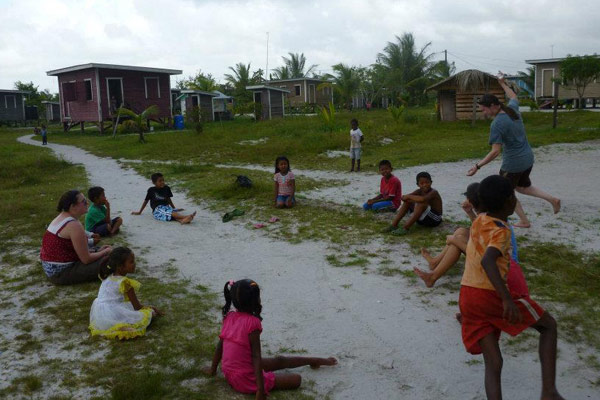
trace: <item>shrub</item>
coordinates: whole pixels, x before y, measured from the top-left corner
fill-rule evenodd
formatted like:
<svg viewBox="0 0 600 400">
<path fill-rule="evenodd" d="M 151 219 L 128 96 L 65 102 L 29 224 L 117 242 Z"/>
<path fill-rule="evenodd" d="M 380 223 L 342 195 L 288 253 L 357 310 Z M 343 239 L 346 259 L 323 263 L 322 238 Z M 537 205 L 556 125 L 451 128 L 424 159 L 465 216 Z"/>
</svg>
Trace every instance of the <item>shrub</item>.
<svg viewBox="0 0 600 400">
<path fill-rule="evenodd" d="M 326 129 L 330 132 L 332 132 L 335 125 L 335 107 L 332 102 L 330 102 L 328 107 L 321 107 L 321 114 L 320 114 L 322 119 L 325 124 Z"/>
</svg>

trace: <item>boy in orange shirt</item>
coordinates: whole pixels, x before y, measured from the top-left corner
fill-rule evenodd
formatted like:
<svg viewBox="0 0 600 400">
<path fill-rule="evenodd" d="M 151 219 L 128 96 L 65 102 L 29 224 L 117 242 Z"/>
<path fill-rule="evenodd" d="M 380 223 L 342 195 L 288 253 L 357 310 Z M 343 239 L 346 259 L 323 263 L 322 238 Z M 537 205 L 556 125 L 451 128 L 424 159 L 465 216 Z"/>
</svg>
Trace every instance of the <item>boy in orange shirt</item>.
<svg viewBox="0 0 600 400">
<path fill-rule="evenodd" d="M 557 331 L 556 321 L 536 303 L 527 296 L 523 297 L 508 291 L 506 284 L 506 276 L 510 263 L 510 240 L 511 234 L 506 220 L 514 211 L 517 200 L 509 180 L 498 175 L 486 177 L 480 184 L 479 197 L 482 207 L 486 212 L 479 215 L 472 224 L 466 252 L 465 269 L 461 283 L 459 304 L 462 317 L 462 337 L 466 350 L 473 354 L 483 353 L 485 365 L 485 388 L 488 399 L 498 400 L 502 398 L 501 391 L 501 372 L 503 361 L 498 342 L 501 330 L 515 336 L 531 326 L 540 333 L 539 352 L 542 369 L 542 400 L 558 400 L 562 399 L 555 386 L 556 365 Z"/>
</svg>

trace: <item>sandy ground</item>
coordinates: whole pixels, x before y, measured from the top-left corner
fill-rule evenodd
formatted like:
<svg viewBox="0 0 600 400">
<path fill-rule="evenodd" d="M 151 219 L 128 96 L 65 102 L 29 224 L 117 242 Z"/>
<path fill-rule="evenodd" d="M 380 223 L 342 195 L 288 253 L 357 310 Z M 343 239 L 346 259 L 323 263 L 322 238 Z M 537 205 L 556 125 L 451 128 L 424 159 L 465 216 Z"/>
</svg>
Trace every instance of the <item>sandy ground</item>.
<svg viewBox="0 0 600 400">
<path fill-rule="evenodd" d="M 401 276 L 389 277 L 364 272 L 358 268 L 332 268 L 324 258 L 331 250 L 326 243 L 306 242 L 294 245 L 268 238 L 263 232 L 245 229 L 243 219 L 225 224 L 202 204 L 195 204 L 174 186 L 174 204 L 189 211 L 197 210 L 198 214 L 192 225 L 156 222 L 147 208 L 142 216 L 131 216 L 129 211 L 138 209 L 151 182 L 132 170 L 121 167 L 115 160 L 97 157 L 75 147 L 50 143 L 49 147 L 67 161 L 86 165 L 91 184 L 104 186 L 114 214 L 123 216 L 128 241 L 135 247 L 148 248 L 149 272 L 172 259 L 183 275 L 220 293 L 225 280 L 251 277 L 261 284 L 263 303 L 263 347 L 273 352 L 283 348 L 307 351 L 310 355 L 337 356 L 340 365 L 315 371 L 305 368 L 299 370 L 305 379 L 313 381 L 316 392 L 337 399 L 484 399 L 483 365 L 463 350 L 459 326 L 454 319 L 455 306 L 448 306 L 448 300 L 457 300 L 458 293 L 425 297 L 422 284 L 414 285 Z M 550 215 L 550 207 L 539 200 L 523 201 L 535 225 L 527 234 L 545 240 L 563 240 L 566 233 L 573 231 L 588 218 L 597 218 L 600 178 L 596 170 L 600 144 L 596 143 L 552 146 L 537 152 L 538 160 L 533 176 L 533 181 L 564 199 L 564 220 L 556 220 Z M 536 350 L 527 351 L 513 358 L 508 350 L 504 365 L 504 394 L 507 399 L 538 399 L 541 382 Z M 580 363 L 574 347 L 559 341 L 558 386 L 564 396 L 570 399 L 597 398 L 597 389 L 589 383 L 597 378 L 597 372 Z M 459 218 L 460 193 L 470 180 L 463 175 L 471 163 L 461 162 L 412 168 L 397 172 L 408 189 L 417 170 L 426 169 L 434 175 L 434 184 L 446 199 L 446 215 Z M 331 178 L 351 178 L 352 184 L 348 187 L 312 193 L 311 197 L 335 197 L 344 203 L 359 204 L 370 194 L 377 191 L 378 179 L 375 174 L 336 174 L 320 172 L 294 171 L 298 175 Z M 407 269 L 424 264 L 404 246 L 398 245 L 388 256 L 398 263 L 391 266 Z M 580 228 L 574 242 L 583 249 L 598 249 L 598 228 Z M 479 178 L 498 169 L 494 165 L 481 171 Z M 375 241 L 367 246 L 375 252 L 384 245 Z M 19 139 L 23 143 L 41 145 L 27 136 Z M 560 228 L 548 228 L 543 225 L 556 222 Z"/>
</svg>

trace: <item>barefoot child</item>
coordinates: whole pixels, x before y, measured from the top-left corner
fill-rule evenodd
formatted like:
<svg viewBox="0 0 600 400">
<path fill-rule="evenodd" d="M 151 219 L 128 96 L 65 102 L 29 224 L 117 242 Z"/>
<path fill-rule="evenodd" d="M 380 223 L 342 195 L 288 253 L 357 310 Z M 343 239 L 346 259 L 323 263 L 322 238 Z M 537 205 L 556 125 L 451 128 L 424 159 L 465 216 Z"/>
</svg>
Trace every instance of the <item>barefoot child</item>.
<svg viewBox="0 0 600 400">
<path fill-rule="evenodd" d="M 129 339 L 144 335 L 147 327 L 150 323 L 152 318 L 163 313 L 154 307 L 147 307 L 140 304 L 135 292 L 142 285 L 138 282 L 125 276 L 136 271 L 135 256 L 129 248 L 119 247 L 113 250 L 110 256 L 108 264 L 101 269 L 99 276 L 102 280 L 98 295 L 94 301 L 90 313 L 90 329 L 92 336 L 98 335 L 110 338 Z"/>
<path fill-rule="evenodd" d="M 123 222 L 119 216 L 111 219 L 110 210 L 110 204 L 106 198 L 104 188 L 96 186 L 98 187 L 93 187 L 88 190 L 88 197 L 92 204 L 90 206 L 86 215 L 85 222 L 86 230 L 101 236 L 108 236 L 116 234 Z"/>
<path fill-rule="evenodd" d="M 148 189 L 145 199 L 139 211 L 133 211 L 131 215 L 140 215 L 149 201 L 153 212 L 153 216 L 156 220 L 163 221 L 167 221 L 176 220 L 182 224 L 186 224 L 191 222 L 197 213 L 195 212 L 189 215 L 184 215 L 177 211 L 171 199 L 173 196 L 169 186 L 166 185 L 162 174 L 157 172 L 157 173 L 152 174 L 151 179 L 154 185 L 155 186 Z"/>
<path fill-rule="evenodd" d="M 274 177 L 275 187 L 274 193 L 275 193 L 274 203 L 277 208 L 292 208 L 295 204 L 295 177 L 290 168 L 289 160 L 284 156 L 279 156 L 275 161 L 275 173 Z"/>
<path fill-rule="evenodd" d="M 364 139 L 363 134 L 358 125 L 357 119 L 352 119 L 350 123 L 351 125 L 350 135 L 351 139 L 350 152 L 351 164 L 351 168 L 350 172 L 354 172 L 355 160 L 357 165 L 356 171 L 359 172 L 360 168 L 362 149 L 362 143 Z"/>
<path fill-rule="evenodd" d="M 507 219 L 514 212 L 517 200 L 509 180 L 498 175 L 491 175 L 480 183 L 479 194 L 481 205 L 486 211 L 478 216 L 473 223 L 470 230 L 470 239 L 467 246 L 465 269 L 461 283 L 459 303 L 462 319 L 462 337 L 466 350 L 473 355 L 483 353 L 485 365 L 485 386 L 487 399 L 501 400 L 501 371 L 503 362 L 498 341 L 502 330 L 514 336 L 531 327 L 540 332 L 539 353 L 542 369 L 542 390 L 541 399 L 562 399 L 555 386 L 557 339 L 556 321 L 536 303 L 528 297 L 522 297 L 510 292 L 506 285 L 506 276 L 509 265 L 510 235 Z"/>
<path fill-rule="evenodd" d="M 301 383 L 301 375 L 292 373 L 272 373 L 277 370 L 307 366 L 317 368 L 323 365 L 334 365 L 338 363 L 335 358 L 297 357 L 288 357 L 278 356 L 274 358 L 262 358 L 260 336 L 262 328 L 260 289 L 257 283 L 247 278 L 236 282 L 230 281 L 225 284 L 224 289 L 225 304 L 222 310 L 224 319 L 219 342 L 212 362 L 212 366 L 204 369 L 205 374 L 215 375 L 220 362 L 222 372 L 230 385 L 238 392 L 252 394 L 256 394 L 256 399 L 264 400 L 271 390 L 282 390 L 297 389 Z M 236 310 L 229 311 L 232 303 Z"/>
<path fill-rule="evenodd" d="M 409 229 L 415 222 L 420 225 L 430 227 L 438 226 L 442 220 L 442 200 L 439 192 L 431 187 L 432 181 L 430 174 L 426 172 L 417 173 L 416 182 L 419 188 L 410 194 L 402 196 L 403 203 L 400 208 L 391 225 L 383 231 L 399 236 L 408 233 Z M 406 221 L 402 228 L 398 228 L 398 224 L 407 213 L 411 214 L 410 218 Z"/>
<path fill-rule="evenodd" d="M 391 162 L 387 160 L 382 160 L 379 164 L 379 171 L 382 176 L 380 184 L 380 195 L 368 200 L 363 206 L 363 210 L 368 210 L 379 211 L 387 209 L 396 211 L 395 210 L 400 206 L 402 194 L 401 183 L 399 179 L 392 174 L 392 169 Z"/>
</svg>

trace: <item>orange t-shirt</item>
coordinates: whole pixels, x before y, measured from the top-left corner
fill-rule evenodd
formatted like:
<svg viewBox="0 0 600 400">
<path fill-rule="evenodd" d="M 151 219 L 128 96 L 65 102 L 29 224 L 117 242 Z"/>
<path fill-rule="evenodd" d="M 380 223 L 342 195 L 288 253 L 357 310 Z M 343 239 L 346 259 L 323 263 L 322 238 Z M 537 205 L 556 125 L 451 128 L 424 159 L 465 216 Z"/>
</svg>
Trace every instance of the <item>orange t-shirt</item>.
<svg viewBox="0 0 600 400">
<path fill-rule="evenodd" d="M 510 264 L 510 246 L 511 232 L 506 222 L 486 215 L 482 213 L 475 219 L 470 229 L 470 237 L 467 245 L 466 254 L 465 268 L 461 282 L 461 285 L 477 288 L 495 290 L 484 269 L 481 262 L 487 248 L 493 247 L 499 250 L 503 255 L 497 259 L 497 267 L 503 280 L 506 281 L 506 277 Z"/>
</svg>

